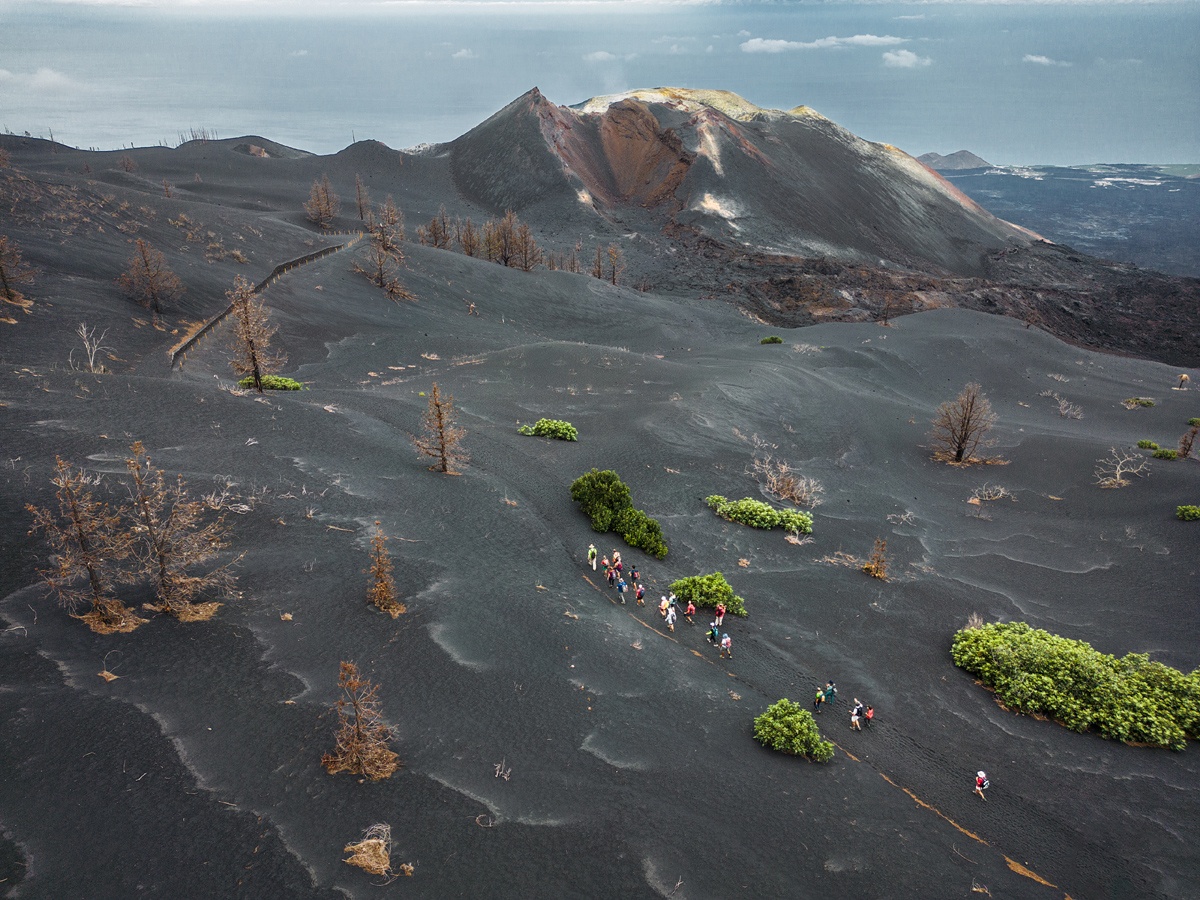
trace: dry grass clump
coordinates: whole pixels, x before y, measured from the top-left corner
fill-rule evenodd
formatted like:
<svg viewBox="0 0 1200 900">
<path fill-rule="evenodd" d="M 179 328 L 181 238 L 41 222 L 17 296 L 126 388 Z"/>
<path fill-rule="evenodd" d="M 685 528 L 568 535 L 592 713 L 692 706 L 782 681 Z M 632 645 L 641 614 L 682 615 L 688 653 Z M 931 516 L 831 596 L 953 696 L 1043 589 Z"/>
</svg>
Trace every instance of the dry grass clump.
<svg viewBox="0 0 1200 900">
<path fill-rule="evenodd" d="M 401 864 L 398 870 L 392 870 L 390 856 L 393 845 L 390 825 L 383 823 L 377 823 L 364 832 L 362 840 L 346 845 L 343 851 L 352 855 L 343 862 L 358 867 L 374 875 L 384 876 L 390 880 L 400 875 L 412 876 L 415 868 L 409 863 Z"/>
<path fill-rule="evenodd" d="M 970 498 L 967 502 L 974 505 L 978 505 L 984 502 L 990 502 L 1005 499 L 1013 499 L 1011 492 L 1002 486 L 985 483 L 984 485 L 974 490 Z"/>
</svg>

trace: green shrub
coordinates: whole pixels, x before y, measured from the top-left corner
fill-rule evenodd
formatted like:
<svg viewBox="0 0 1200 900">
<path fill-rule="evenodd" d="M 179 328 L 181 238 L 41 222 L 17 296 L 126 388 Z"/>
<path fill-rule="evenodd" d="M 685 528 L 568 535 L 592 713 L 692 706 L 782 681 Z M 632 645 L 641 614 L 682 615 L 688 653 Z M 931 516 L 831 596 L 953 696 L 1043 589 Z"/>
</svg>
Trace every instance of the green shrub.
<svg viewBox="0 0 1200 900">
<path fill-rule="evenodd" d="M 812 534 L 812 515 L 805 512 L 790 510 L 778 510 L 763 501 L 746 498 L 736 501 L 731 501 L 720 495 L 711 495 L 705 499 L 705 503 L 720 517 L 756 528 L 767 529 L 783 527 L 787 532 Z"/>
<path fill-rule="evenodd" d="M 299 391 L 304 389 L 303 384 L 291 378 L 275 375 L 263 375 L 260 379 L 263 390 Z M 254 376 L 248 376 L 237 382 L 239 386 L 245 388 L 254 388 Z"/>
<path fill-rule="evenodd" d="M 1181 505 L 1177 507 L 1176 515 L 1179 519 L 1185 521 L 1196 521 L 1200 520 L 1200 506 L 1194 505 Z"/>
<path fill-rule="evenodd" d="M 1156 443 L 1147 439 L 1142 439 L 1137 442 L 1137 446 L 1141 449 L 1154 450 L 1159 450 L 1159 445 Z"/>
<path fill-rule="evenodd" d="M 621 512 L 616 519 L 613 530 L 620 534 L 627 544 L 642 550 L 658 559 L 664 559 L 668 552 L 659 523 L 641 510 L 630 507 Z"/>
<path fill-rule="evenodd" d="M 765 337 L 760 340 L 760 344 L 765 345 L 782 344 L 783 340 L 781 337 L 773 335 L 771 336 Z"/>
<path fill-rule="evenodd" d="M 1168 460 L 1173 460 L 1177 459 L 1178 451 L 1170 448 L 1159 448 L 1154 450 L 1153 455 L 1154 458 Z"/>
<path fill-rule="evenodd" d="M 747 616 L 743 598 L 734 594 L 732 587 L 719 571 L 707 575 L 689 576 L 673 582 L 669 588 L 685 605 L 690 601 L 698 607 L 715 607 L 720 603 L 724 603 L 727 613 L 741 617 Z"/>
<path fill-rule="evenodd" d="M 1193 417 L 1188 420 L 1188 425 L 1192 427 L 1200 427 L 1200 417 Z"/>
<path fill-rule="evenodd" d="M 783 753 L 802 756 L 814 762 L 827 762 L 834 756 L 834 743 L 822 739 L 814 718 L 810 712 L 799 704 L 784 698 L 771 705 L 766 711 L 754 719 L 754 737 L 765 746 Z"/>
<path fill-rule="evenodd" d="M 594 531 L 601 532 L 617 531 L 630 546 L 639 548 L 659 559 L 664 558 L 668 552 L 659 523 L 644 512 L 634 508 L 630 492 L 614 471 L 593 469 L 575 480 L 571 486 L 571 498 L 580 504 L 581 511 L 588 516 Z"/>
<path fill-rule="evenodd" d="M 1131 409 L 1138 407 L 1154 407 L 1155 403 L 1153 399 L 1142 397 L 1131 397 L 1123 401 L 1123 405 Z"/>
<path fill-rule="evenodd" d="M 577 429 L 567 421 L 541 418 L 532 426 L 528 425 L 522 426 L 518 429 L 520 434 L 530 436 L 537 436 L 569 441 L 577 441 L 578 435 Z"/>
<path fill-rule="evenodd" d="M 1188 739 L 1200 737 L 1200 669 L 1186 674 L 1149 659 L 1148 655 L 1132 653 L 1119 659 L 1097 651 L 1085 642 L 1060 637 L 1017 621 L 963 629 L 953 637 L 952 661 L 994 689 L 997 697 L 1005 706 L 1016 711 L 1049 716 L 1079 733 L 1093 728 L 1103 738 L 1183 750 Z"/>
</svg>

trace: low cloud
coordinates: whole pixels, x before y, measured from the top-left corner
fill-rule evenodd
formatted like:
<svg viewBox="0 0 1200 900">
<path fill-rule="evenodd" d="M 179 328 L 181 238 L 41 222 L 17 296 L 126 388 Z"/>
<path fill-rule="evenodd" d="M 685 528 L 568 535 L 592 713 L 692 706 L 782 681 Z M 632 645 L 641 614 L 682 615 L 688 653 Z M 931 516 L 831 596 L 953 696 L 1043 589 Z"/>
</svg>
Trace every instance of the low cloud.
<svg viewBox="0 0 1200 900">
<path fill-rule="evenodd" d="M 62 93 L 79 89 L 78 85 L 65 74 L 46 67 L 41 67 L 31 73 L 18 73 L 0 68 L 0 88 L 16 89 L 27 92 L 41 94 Z"/>
<path fill-rule="evenodd" d="M 1056 60 L 1043 55 L 1027 54 L 1023 58 L 1022 62 L 1049 67 L 1055 66 L 1064 67 L 1072 66 L 1070 62 Z"/>
<path fill-rule="evenodd" d="M 930 57 L 923 57 L 907 49 L 883 52 L 882 57 L 885 66 L 895 68 L 922 68 L 931 65 L 932 61 Z"/>
<path fill-rule="evenodd" d="M 847 37 L 831 36 L 808 42 L 802 42 L 778 39 L 753 38 L 742 43 L 739 48 L 745 53 L 778 53 L 812 49 L 824 49 L 848 46 L 885 46 L 906 43 L 908 39 L 887 35 L 860 34 Z"/>
<path fill-rule="evenodd" d="M 471 59 L 475 58 L 474 52 L 468 48 L 464 48 L 455 52 L 451 55 L 453 59 Z"/>
<path fill-rule="evenodd" d="M 616 59 L 615 55 L 607 51 L 599 50 L 584 55 L 583 60 L 591 62 L 602 62 L 611 61 Z"/>
</svg>

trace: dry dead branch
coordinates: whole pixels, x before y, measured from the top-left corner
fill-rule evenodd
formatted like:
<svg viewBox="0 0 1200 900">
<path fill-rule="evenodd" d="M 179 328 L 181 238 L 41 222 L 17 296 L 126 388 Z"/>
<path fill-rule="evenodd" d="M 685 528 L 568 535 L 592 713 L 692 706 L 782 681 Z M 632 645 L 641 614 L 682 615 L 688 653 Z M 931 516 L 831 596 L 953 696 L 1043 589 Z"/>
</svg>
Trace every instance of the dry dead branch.
<svg viewBox="0 0 1200 900">
<path fill-rule="evenodd" d="M 367 828 L 360 841 L 346 845 L 343 851 L 352 855 L 343 862 L 363 869 L 371 874 L 388 877 L 393 875 L 390 863 L 390 853 L 393 845 L 390 825 L 379 823 Z"/>
<path fill-rule="evenodd" d="M 797 475 L 786 461 L 773 459 L 769 454 L 753 459 L 753 472 L 757 478 L 761 478 L 767 491 L 777 497 L 803 507 L 814 508 L 823 502 L 824 489 L 820 482 L 814 478 Z"/>
<path fill-rule="evenodd" d="M 459 446 L 467 431 L 456 425 L 456 413 L 451 395 L 441 393 L 438 384 L 434 381 L 429 396 L 428 408 L 423 419 L 424 431 L 423 436 L 411 438 L 421 454 L 435 459 L 435 464 L 431 468 L 446 474 L 458 474 L 456 466 L 463 464 L 469 459 L 469 454 Z"/>
<path fill-rule="evenodd" d="M 1094 471 L 1095 483 L 1103 488 L 1113 489 L 1123 487 L 1129 484 L 1128 476 L 1133 475 L 1140 477 L 1148 473 L 1149 464 L 1147 460 L 1136 454 L 1126 450 L 1120 450 L 1110 447 L 1110 455 L 1097 461 L 1096 467 Z"/>
<path fill-rule="evenodd" d="M 985 483 L 984 485 L 975 489 L 972 494 L 968 502 L 977 505 L 984 502 L 988 502 L 997 501 L 1003 499 L 1014 499 L 1010 491 L 1006 488 L 1002 486 Z"/>
<path fill-rule="evenodd" d="M 933 428 L 929 436 L 935 459 L 961 464 L 984 461 L 975 457 L 978 451 L 993 445 L 995 441 L 986 437 L 996 422 L 996 417 L 980 385 L 973 382 L 966 385 L 957 397 L 940 405 L 933 421 Z"/>
</svg>

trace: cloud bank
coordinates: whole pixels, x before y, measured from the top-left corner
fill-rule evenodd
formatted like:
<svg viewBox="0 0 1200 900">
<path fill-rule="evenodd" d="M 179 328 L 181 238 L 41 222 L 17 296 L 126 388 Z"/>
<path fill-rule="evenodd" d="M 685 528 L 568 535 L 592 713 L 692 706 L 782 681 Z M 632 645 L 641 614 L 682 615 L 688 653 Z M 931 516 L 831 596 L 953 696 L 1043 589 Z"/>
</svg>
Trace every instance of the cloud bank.
<svg viewBox="0 0 1200 900">
<path fill-rule="evenodd" d="M 860 34 L 848 37 L 840 37 L 832 36 L 808 42 L 804 42 L 776 39 L 752 38 L 742 43 L 739 48 L 745 53 L 777 53 L 813 49 L 824 49 L 849 46 L 885 46 L 906 43 L 908 39 L 887 35 Z"/>
<path fill-rule="evenodd" d="M 1049 67 L 1057 66 L 1062 67 L 1070 67 L 1072 63 L 1053 59 L 1044 55 L 1026 54 L 1023 58 L 1022 62 Z"/>
</svg>

